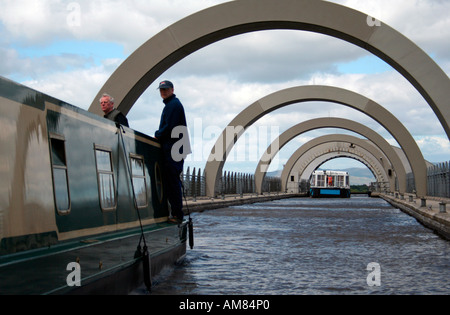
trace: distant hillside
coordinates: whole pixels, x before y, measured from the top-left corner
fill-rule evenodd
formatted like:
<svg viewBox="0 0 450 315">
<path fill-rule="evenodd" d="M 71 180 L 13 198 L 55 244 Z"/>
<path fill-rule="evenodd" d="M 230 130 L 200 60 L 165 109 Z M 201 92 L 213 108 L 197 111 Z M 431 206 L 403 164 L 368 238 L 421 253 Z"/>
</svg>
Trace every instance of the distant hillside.
<svg viewBox="0 0 450 315">
<path fill-rule="evenodd" d="M 369 185 L 370 183 L 375 181 L 375 179 L 371 171 L 367 168 L 347 168 L 349 169 L 344 169 L 341 171 L 346 171 L 349 173 L 350 177 L 350 181 L 351 185 L 362 185 L 364 184 Z"/>
<path fill-rule="evenodd" d="M 355 168 L 339 169 L 328 169 L 326 170 L 346 171 L 349 173 L 350 177 L 350 181 L 351 185 L 362 185 L 364 184 L 369 185 L 370 183 L 375 181 L 375 179 L 373 175 L 369 169 L 367 168 L 357 168 L 353 167 Z M 276 170 L 278 171 L 269 172 L 265 175 L 267 176 L 274 177 L 281 177 L 282 170 Z M 320 168 L 319 168 L 319 170 L 324 170 Z"/>
<path fill-rule="evenodd" d="M 267 171 L 266 176 L 271 177 L 281 177 L 282 170 L 278 170 L 276 171 L 268 172 Z"/>
</svg>

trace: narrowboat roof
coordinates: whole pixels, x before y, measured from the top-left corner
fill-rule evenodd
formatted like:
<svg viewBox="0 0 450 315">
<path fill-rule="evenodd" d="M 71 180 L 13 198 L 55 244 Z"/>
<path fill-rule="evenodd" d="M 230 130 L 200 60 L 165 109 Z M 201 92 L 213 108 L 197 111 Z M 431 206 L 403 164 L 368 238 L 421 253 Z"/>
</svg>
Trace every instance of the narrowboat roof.
<svg viewBox="0 0 450 315">
<path fill-rule="evenodd" d="M 113 124 L 115 123 L 103 117 L 76 106 L 60 100 L 47 94 L 38 91 L 29 87 L 16 82 L 2 76 L 0 76 L 0 95 L 3 97 L 11 100 L 20 103 L 37 108 L 41 110 L 45 110 L 45 102 L 51 103 L 96 120 L 100 122 Z M 147 138 L 153 141 L 158 142 L 156 138 L 130 128 L 130 131 L 134 132 L 135 135 Z"/>
</svg>

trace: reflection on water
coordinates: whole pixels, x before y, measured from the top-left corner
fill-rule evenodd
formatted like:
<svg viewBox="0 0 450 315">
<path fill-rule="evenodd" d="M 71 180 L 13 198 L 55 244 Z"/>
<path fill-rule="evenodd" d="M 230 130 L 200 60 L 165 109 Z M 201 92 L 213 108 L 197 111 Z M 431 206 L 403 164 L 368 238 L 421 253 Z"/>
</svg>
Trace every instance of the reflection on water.
<svg viewBox="0 0 450 315">
<path fill-rule="evenodd" d="M 186 258 L 181 265 L 165 270 L 155 279 L 151 294 L 321 294 L 450 294 L 450 242 L 440 238 L 413 218 L 394 208 L 382 199 L 362 197 L 353 197 L 349 199 L 288 199 L 208 211 L 193 214 L 195 234 L 195 245 L 193 250 L 188 250 Z M 366 265 L 374 261 L 381 266 L 380 286 L 368 286 L 367 279 L 370 273 Z"/>
</svg>

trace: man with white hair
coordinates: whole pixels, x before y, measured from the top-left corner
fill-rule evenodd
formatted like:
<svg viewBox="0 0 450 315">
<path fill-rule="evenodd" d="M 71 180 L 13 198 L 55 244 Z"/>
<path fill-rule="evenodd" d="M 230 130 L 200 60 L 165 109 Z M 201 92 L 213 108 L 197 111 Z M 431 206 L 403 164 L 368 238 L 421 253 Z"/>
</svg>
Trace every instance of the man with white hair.
<svg viewBox="0 0 450 315">
<path fill-rule="evenodd" d="M 100 101 L 101 108 L 104 113 L 104 117 L 124 126 L 129 127 L 128 121 L 126 117 L 118 109 L 114 108 L 114 98 L 108 94 L 104 93 L 101 98 Z"/>
</svg>

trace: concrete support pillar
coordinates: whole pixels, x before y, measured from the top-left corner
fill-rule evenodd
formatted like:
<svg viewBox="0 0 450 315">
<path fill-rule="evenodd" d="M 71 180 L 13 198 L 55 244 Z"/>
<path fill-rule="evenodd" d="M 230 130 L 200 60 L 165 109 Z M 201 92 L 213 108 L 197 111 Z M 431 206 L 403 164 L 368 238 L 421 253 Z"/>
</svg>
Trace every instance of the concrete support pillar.
<svg viewBox="0 0 450 315">
<path fill-rule="evenodd" d="M 426 198 L 421 198 L 421 207 L 426 207 Z"/>
</svg>

